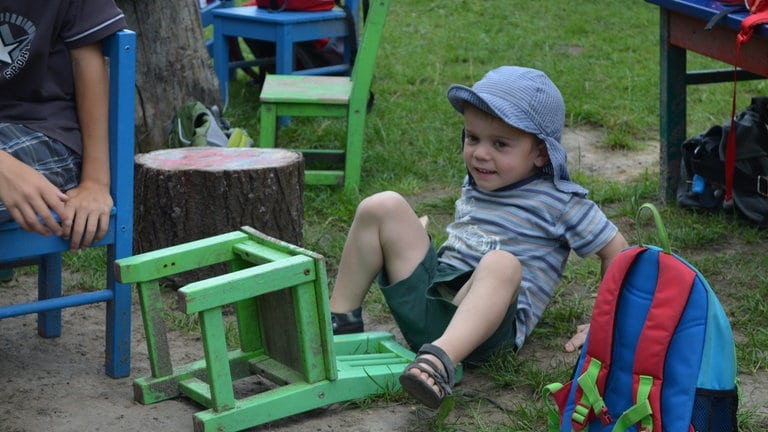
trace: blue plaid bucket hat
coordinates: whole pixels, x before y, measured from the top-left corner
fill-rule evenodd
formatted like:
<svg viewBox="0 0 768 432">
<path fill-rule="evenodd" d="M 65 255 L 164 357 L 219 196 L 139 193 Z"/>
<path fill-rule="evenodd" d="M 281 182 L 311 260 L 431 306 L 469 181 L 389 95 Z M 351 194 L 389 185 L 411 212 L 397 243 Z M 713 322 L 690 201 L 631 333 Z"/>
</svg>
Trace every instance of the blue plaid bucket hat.
<svg viewBox="0 0 768 432">
<path fill-rule="evenodd" d="M 509 125 L 535 135 L 545 143 L 548 151 L 550 162 L 543 170 L 546 174 L 552 175 L 556 187 L 563 192 L 586 195 L 586 189 L 572 182 L 566 166 L 567 157 L 564 149 L 560 142 L 565 120 L 565 106 L 561 93 L 555 85 L 543 72 L 533 69 L 514 66 L 503 66 L 489 72 L 471 88 L 461 85 L 455 84 L 450 87 L 447 94 L 448 100 L 457 111 L 463 114 L 465 104 L 469 103 L 481 110 L 499 118 Z"/>
</svg>

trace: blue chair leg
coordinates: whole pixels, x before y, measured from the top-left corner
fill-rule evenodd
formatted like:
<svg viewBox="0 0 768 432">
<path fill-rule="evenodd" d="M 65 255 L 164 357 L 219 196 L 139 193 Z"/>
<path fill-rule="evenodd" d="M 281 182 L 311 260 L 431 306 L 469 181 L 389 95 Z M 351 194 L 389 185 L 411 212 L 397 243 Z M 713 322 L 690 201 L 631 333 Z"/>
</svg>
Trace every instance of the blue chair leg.
<svg viewBox="0 0 768 432">
<path fill-rule="evenodd" d="M 42 256 L 38 269 L 38 299 L 44 299 L 59 298 L 62 294 L 62 258 L 60 253 L 55 253 Z M 61 310 L 57 309 L 38 313 L 38 334 L 42 337 L 49 338 L 53 338 L 61 336 Z"/>
<path fill-rule="evenodd" d="M 110 265 L 107 271 L 107 283 L 113 292 L 113 299 L 106 302 L 106 342 L 105 363 L 106 373 L 110 376 L 116 378 L 127 377 L 130 373 L 131 333 L 132 318 L 131 309 L 132 285 L 119 283 L 116 278 L 114 268 Z M 108 262 L 113 263 L 117 256 L 123 257 L 131 255 L 130 241 L 126 241 L 119 246 L 107 248 Z"/>
<path fill-rule="evenodd" d="M 7 282 L 13 279 L 14 275 L 14 269 L 12 268 L 8 268 L 6 269 L 0 269 L 0 283 L 3 282 Z"/>
<path fill-rule="evenodd" d="M 105 362 L 106 372 L 109 376 L 117 378 L 129 376 L 130 372 L 131 314 L 131 286 L 119 283 L 114 283 L 113 286 L 115 299 L 107 302 L 106 306 L 107 316 L 107 330 L 106 334 L 107 340 L 107 350 L 105 354 Z"/>
</svg>

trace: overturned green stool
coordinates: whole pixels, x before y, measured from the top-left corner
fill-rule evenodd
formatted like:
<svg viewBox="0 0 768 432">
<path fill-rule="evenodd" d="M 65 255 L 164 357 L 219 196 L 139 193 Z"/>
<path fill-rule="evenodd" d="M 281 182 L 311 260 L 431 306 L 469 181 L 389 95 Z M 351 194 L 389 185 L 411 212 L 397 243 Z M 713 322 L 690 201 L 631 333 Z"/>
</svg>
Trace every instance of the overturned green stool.
<svg viewBox="0 0 768 432">
<path fill-rule="evenodd" d="M 268 236 L 246 226 L 238 231 L 162 249 L 119 260 L 115 263 L 117 279 L 137 285 L 152 375 L 134 380 L 134 398 L 145 405 L 185 395 L 208 409 L 196 413 L 193 420 L 195 431 L 238 431 L 320 407 L 399 389 L 398 376 L 415 355 L 397 343 L 393 335 L 385 332 L 372 332 L 340 336 L 332 336 L 324 257 L 320 255 Z M 232 272 L 187 284 L 178 291 L 179 307 L 186 314 L 199 316 L 205 358 L 176 367 L 172 364 L 159 281 L 167 276 L 219 263 L 228 263 Z M 237 398 L 234 384 L 239 380 L 257 375 L 270 381 L 275 387 L 265 391 Z M 233 305 L 239 338 L 240 349 L 227 348 L 224 308 Z"/>
</svg>

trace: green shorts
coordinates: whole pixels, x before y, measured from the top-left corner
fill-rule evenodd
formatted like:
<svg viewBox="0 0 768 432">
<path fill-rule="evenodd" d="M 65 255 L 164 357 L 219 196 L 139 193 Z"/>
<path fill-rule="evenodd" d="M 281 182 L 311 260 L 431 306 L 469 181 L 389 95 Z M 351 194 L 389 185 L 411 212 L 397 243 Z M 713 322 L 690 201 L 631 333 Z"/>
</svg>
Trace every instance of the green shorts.
<svg viewBox="0 0 768 432">
<path fill-rule="evenodd" d="M 430 247 L 422 261 L 410 276 L 403 280 L 393 284 L 388 281 L 385 272 L 380 273 L 377 280 L 395 320 L 412 350 L 417 351 L 420 346 L 426 343 L 430 343 L 440 337 L 447 327 L 457 308 L 451 301 L 455 293 L 464 285 L 474 270 L 461 270 L 448 265 L 439 263 L 434 248 Z M 503 321 L 495 333 L 472 352 L 463 362 L 470 364 L 477 364 L 486 360 L 501 347 L 515 347 L 515 337 L 516 333 L 515 316 L 516 306 L 512 305 L 508 310 Z"/>
</svg>

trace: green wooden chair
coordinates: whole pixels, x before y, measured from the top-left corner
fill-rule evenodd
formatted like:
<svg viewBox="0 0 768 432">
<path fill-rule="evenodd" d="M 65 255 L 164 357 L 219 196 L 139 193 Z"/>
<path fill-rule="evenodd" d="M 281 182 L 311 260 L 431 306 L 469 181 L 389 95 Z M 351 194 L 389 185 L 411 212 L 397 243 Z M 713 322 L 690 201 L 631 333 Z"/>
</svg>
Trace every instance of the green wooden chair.
<svg viewBox="0 0 768 432">
<path fill-rule="evenodd" d="M 398 376 L 416 355 L 397 343 L 393 335 L 383 332 L 371 332 L 333 337 L 332 333 L 324 257 L 268 236 L 251 228 L 245 227 L 240 230 L 118 260 L 115 264 L 116 276 L 122 283 L 136 283 L 146 337 L 151 375 L 134 380 L 134 397 L 140 403 L 149 404 L 184 395 L 209 409 L 195 413 L 193 421 L 195 431 L 237 431 L 334 403 L 363 398 L 368 395 L 399 390 Z M 204 358 L 174 367 L 168 342 L 166 322 L 159 282 L 163 277 L 218 263 L 228 263 L 232 272 L 188 284 L 178 291 L 179 308 L 187 314 L 199 316 Z M 243 394 L 236 386 L 250 378 L 265 378 L 275 385 L 271 389 L 253 394 Z M 227 313 L 232 304 L 239 337 L 239 349 L 229 349 L 226 342 Z"/>
<path fill-rule="evenodd" d="M 347 140 L 339 148 L 318 150 L 305 148 L 294 149 L 303 153 L 306 163 L 305 178 L 306 184 L 343 184 L 346 189 L 355 189 L 360 182 L 365 119 L 376 58 L 390 0 L 373 0 L 364 19 L 362 38 L 355 60 L 351 76 L 268 75 L 261 91 L 260 147 L 274 147 L 278 145 L 277 138 L 278 116 L 296 116 L 347 117 Z"/>
</svg>

